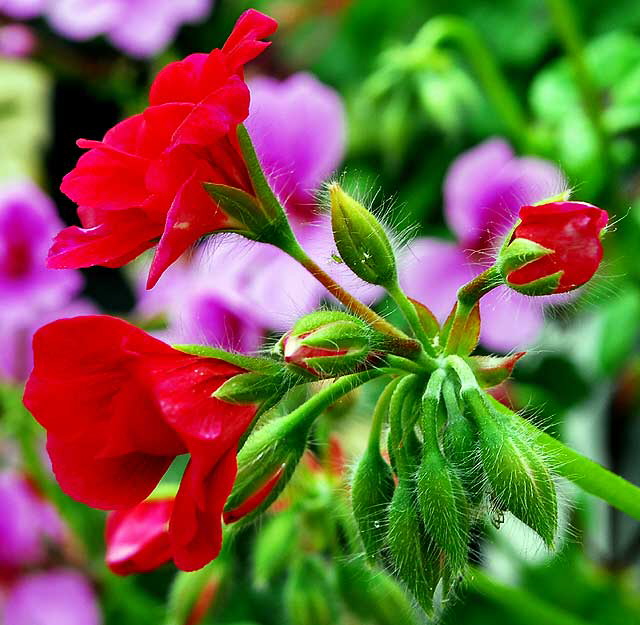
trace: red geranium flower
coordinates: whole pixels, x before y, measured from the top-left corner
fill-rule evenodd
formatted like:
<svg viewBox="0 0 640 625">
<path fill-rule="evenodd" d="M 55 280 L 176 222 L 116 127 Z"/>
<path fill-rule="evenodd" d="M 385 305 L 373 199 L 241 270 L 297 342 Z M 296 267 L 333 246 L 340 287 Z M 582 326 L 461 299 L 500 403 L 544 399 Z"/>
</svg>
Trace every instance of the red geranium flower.
<svg viewBox="0 0 640 625">
<path fill-rule="evenodd" d="M 608 221 L 607 212 L 588 203 L 565 201 L 532 206 L 525 206 L 520 209 L 520 222 L 515 229 L 513 238 L 532 241 L 552 251 L 552 252 L 508 274 L 508 283 L 516 288 L 559 273 L 559 282 L 553 293 L 562 293 L 575 289 L 590 280 L 598 268 L 603 256 L 603 251 L 600 236 Z"/>
<path fill-rule="evenodd" d="M 237 126 L 245 120 L 249 111 L 249 92 L 243 78 L 243 66 L 270 44 L 259 40 L 276 31 L 277 22 L 252 9 L 240 17 L 223 48 L 214 50 L 209 54 L 193 54 L 181 61 L 170 64 L 159 73 L 151 88 L 148 109 L 118 124 L 107 133 L 102 141 L 79 140 L 78 145 L 89 150 L 62 182 L 61 190 L 79 205 L 78 214 L 83 227 L 68 227 L 58 234 L 50 250 L 48 266 L 54 268 L 75 268 L 96 265 L 120 267 L 154 245 L 158 245 L 149 275 L 148 288 L 152 287 L 166 268 L 203 235 L 219 231 L 243 231 L 244 225 L 226 214 L 203 189 L 203 181 L 227 185 L 254 195 L 248 172 L 237 142 Z"/>
<path fill-rule="evenodd" d="M 188 453 L 190 458 L 175 499 L 169 525 L 171 555 L 178 568 L 189 570 L 200 568 L 218 555 L 222 541 L 221 512 L 237 475 L 236 452 L 239 440 L 256 416 L 259 404 L 231 404 L 213 397 L 213 393 L 230 378 L 247 370 L 218 358 L 195 356 L 174 349 L 124 321 L 106 316 L 88 316 L 56 321 L 41 328 L 34 337 L 34 368 L 25 388 L 24 404 L 47 431 L 47 447 L 56 477 L 68 495 L 93 507 L 110 510 L 131 508 L 146 499 L 158 483 L 176 456 Z"/>
<path fill-rule="evenodd" d="M 123 575 L 150 571 L 169 561 L 172 557 L 169 533 L 169 523 L 173 506 L 173 498 L 147 500 L 130 509 L 116 511 L 109 513 L 105 529 L 106 559 L 107 564 L 114 573 Z"/>
</svg>

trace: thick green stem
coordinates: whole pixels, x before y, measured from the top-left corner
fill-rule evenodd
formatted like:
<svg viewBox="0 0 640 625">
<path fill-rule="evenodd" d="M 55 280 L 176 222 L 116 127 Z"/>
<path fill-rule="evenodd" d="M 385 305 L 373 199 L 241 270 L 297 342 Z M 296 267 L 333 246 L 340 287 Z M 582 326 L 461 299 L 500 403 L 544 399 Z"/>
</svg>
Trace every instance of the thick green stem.
<svg viewBox="0 0 640 625">
<path fill-rule="evenodd" d="M 469 587 L 478 593 L 488 598 L 503 607 L 517 618 L 518 622 L 529 623 L 533 625 L 588 625 L 587 622 L 561 609 L 551 605 L 526 591 L 512 586 L 506 585 L 489 576 L 483 571 L 477 568 L 472 568 L 469 573 L 468 580 Z"/>
<path fill-rule="evenodd" d="M 387 291 L 391 296 L 411 327 L 415 335 L 422 344 L 425 350 L 429 355 L 434 356 L 435 352 L 431 339 L 425 331 L 420 321 L 419 316 L 413 304 L 406 295 L 397 282 L 387 287 Z"/>
<path fill-rule="evenodd" d="M 419 32 L 414 41 L 414 45 L 425 48 L 429 50 L 448 40 L 459 44 L 494 107 L 501 117 L 512 141 L 523 148 L 529 135 L 526 116 L 518 100 L 491 53 L 474 28 L 465 20 L 457 16 L 443 15 L 429 20 Z"/>
<path fill-rule="evenodd" d="M 293 427 L 311 427 L 315 419 L 327 408 L 333 403 L 357 387 L 375 378 L 387 373 L 388 371 L 384 369 L 372 369 L 366 371 L 341 377 L 328 386 L 318 392 L 308 400 L 290 413 L 286 418 Z"/>
<path fill-rule="evenodd" d="M 603 122 L 601 100 L 599 92 L 593 81 L 585 61 L 583 41 L 571 3 L 566 0 L 546 0 L 547 5 L 557 32 L 567 53 L 574 72 L 578 88 L 580 92 L 583 107 L 591 123 L 597 138 L 602 158 L 606 168 L 611 165 L 611 157 L 606 129 Z"/>
</svg>

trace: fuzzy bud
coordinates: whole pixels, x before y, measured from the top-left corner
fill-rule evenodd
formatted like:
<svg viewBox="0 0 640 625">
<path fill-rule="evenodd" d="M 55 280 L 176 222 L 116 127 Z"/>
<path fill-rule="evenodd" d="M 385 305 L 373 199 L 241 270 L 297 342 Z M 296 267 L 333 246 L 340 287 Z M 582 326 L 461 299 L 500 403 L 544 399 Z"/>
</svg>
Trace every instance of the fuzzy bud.
<svg viewBox="0 0 640 625">
<path fill-rule="evenodd" d="M 493 409 L 488 401 L 484 401 L 479 394 L 473 398 L 469 392 L 465 399 L 468 400 L 479 431 L 479 445 L 482 465 L 494 497 L 500 508 L 507 510 L 540 535 L 547 546 L 551 547 L 554 541 L 557 524 L 557 498 L 555 485 L 551 474 L 537 445 L 511 423 L 506 421 L 506 417 Z"/>
<path fill-rule="evenodd" d="M 305 371 L 316 377 L 334 377 L 353 372 L 363 367 L 375 358 L 373 351 L 375 341 L 374 332 L 365 322 L 349 314 L 337 311 L 318 311 L 302 318 L 294 326 L 280 341 L 277 348 L 287 363 Z"/>
<path fill-rule="evenodd" d="M 288 482 L 303 454 L 309 433 L 310 425 L 306 422 L 301 423 L 294 421 L 288 415 L 270 422 L 258 430 L 253 432 L 237 455 L 238 471 L 233 489 L 226 503 L 223 515 L 225 522 L 229 523 L 237 521 L 242 518 L 246 521 L 254 519 L 274 501 Z"/>
<path fill-rule="evenodd" d="M 601 237 L 608 220 L 606 211 L 584 202 L 554 201 L 547 203 L 522 207 L 519 214 L 520 218 L 513 231 L 508 244 L 504 245 L 497 259 L 497 265 L 506 284 L 516 291 L 529 295 L 545 295 L 566 292 L 577 288 L 590 280 L 598 268 L 603 256 Z"/>
<path fill-rule="evenodd" d="M 396 282 L 396 262 L 393 248 L 383 227 L 369 210 L 346 193 L 338 184 L 334 182 L 329 189 L 331 204 L 332 227 L 335 241 L 339 254 L 348 267 L 359 277 L 369 283 L 384 286 L 388 286 Z"/>
<path fill-rule="evenodd" d="M 391 469 L 381 456 L 379 451 L 367 448 L 359 462 L 355 471 L 352 487 L 352 503 L 353 511 L 367 555 L 373 559 L 379 556 L 384 546 L 384 539 L 387 529 L 388 517 L 388 507 L 393 496 L 395 485 Z"/>
</svg>

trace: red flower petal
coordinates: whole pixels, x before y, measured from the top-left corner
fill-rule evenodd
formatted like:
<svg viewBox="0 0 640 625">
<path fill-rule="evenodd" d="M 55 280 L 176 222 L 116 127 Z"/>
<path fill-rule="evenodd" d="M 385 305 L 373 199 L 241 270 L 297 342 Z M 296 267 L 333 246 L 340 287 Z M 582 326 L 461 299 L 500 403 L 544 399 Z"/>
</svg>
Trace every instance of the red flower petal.
<svg viewBox="0 0 640 625">
<path fill-rule="evenodd" d="M 196 570 L 204 566 L 218 555 L 222 544 L 222 511 L 227 498 L 231 492 L 237 471 L 236 452 L 234 447 L 223 455 L 219 462 L 212 467 L 207 458 L 194 458 L 187 467 L 176 498 L 170 524 L 170 535 L 174 561 L 177 567 L 186 571 Z"/>
<path fill-rule="evenodd" d="M 232 32 L 221 50 L 227 55 L 229 67 L 234 71 L 259 55 L 271 43 L 259 41 L 277 31 L 278 24 L 275 20 L 253 9 L 249 9 L 242 14 L 237 21 Z"/>
<path fill-rule="evenodd" d="M 54 473 L 63 491 L 71 497 L 92 507 L 106 510 L 131 507 L 142 501 L 151 493 L 173 461 L 173 457 L 157 456 L 140 453 L 132 453 L 110 458 L 97 458 L 94 451 L 83 442 L 69 443 L 58 437 L 49 434 L 47 441 L 47 450 L 50 456 Z"/>
<path fill-rule="evenodd" d="M 606 212 L 590 204 L 579 202 L 554 202 L 543 205 L 522 207 L 520 214 L 521 223 L 517 227 L 513 236 L 533 241 L 555 252 L 547 255 L 509 274 L 509 282 L 517 285 L 524 284 L 563 271 L 556 293 L 566 292 L 584 284 L 593 276 L 600 264 L 603 254 L 600 233 L 606 225 L 608 217 Z"/>
<path fill-rule="evenodd" d="M 105 541 L 107 546 L 106 557 L 107 564 L 114 573 L 122 575 L 150 571 L 171 560 L 172 555 L 168 531 L 169 521 L 173 507 L 173 498 L 169 499 L 147 500 L 128 510 L 118 510 L 108 515 L 105 531 Z"/>
</svg>

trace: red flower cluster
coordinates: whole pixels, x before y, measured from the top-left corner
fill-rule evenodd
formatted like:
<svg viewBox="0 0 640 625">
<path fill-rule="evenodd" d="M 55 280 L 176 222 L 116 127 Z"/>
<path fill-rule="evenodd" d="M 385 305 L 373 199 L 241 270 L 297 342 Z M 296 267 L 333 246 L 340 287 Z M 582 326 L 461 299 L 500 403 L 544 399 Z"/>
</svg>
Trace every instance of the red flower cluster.
<svg viewBox="0 0 640 625">
<path fill-rule="evenodd" d="M 243 230 L 243 225 L 226 214 L 203 189 L 203 181 L 235 187 L 254 195 L 246 165 L 239 150 L 236 131 L 249 113 L 249 90 L 243 79 L 243 66 L 262 52 L 270 44 L 260 40 L 276 31 L 277 22 L 252 9 L 240 17 L 224 46 L 207 54 L 193 54 L 181 61 L 170 64 L 159 73 L 151 88 L 148 108 L 142 113 L 124 120 L 108 132 L 102 141 L 79 140 L 78 145 L 89 150 L 62 182 L 61 190 L 79 205 L 78 214 L 83 227 L 69 227 L 58 234 L 50 251 L 48 266 L 54 268 L 74 268 L 98 265 L 120 267 L 158 243 L 147 286 L 152 287 L 166 268 L 203 235 L 224 230 Z"/>
<path fill-rule="evenodd" d="M 233 485 L 237 471 L 236 456 L 238 441 L 257 415 L 259 404 L 230 404 L 211 396 L 225 381 L 247 370 L 218 358 L 194 356 L 174 349 L 124 321 L 104 316 L 90 316 L 56 321 L 41 328 L 34 337 L 35 366 L 25 390 L 24 404 L 47 431 L 47 447 L 57 480 L 67 494 L 93 507 L 110 510 L 129 509 L 139 504 L 148 497 L 176 457 L 188 453 L 190 458 L 170 513 L 169 530 L 169 551 L 176 565 L 185 570 L 199 569 L 219 554 L 222 538 L 222 509 Z"/>
<path fill-rule="evenodd" d="M 584 284 L 591 279 L 602 261 L 603 251 L 600 236 L 608 221 L 607 212 L 588 203 L 566 201 L 521 207 L 519 216 L 521 221 L 514 230 L 513 238 L 532 241 L 552 251 L 552 252 L 510 273 L 507 278 L 510 285 L 525 285 L 562 271 L 554 293 L 563 293 L 574 289 Z"/>
</svg>

